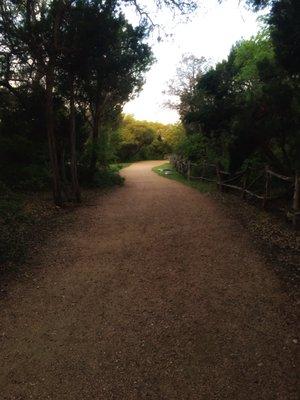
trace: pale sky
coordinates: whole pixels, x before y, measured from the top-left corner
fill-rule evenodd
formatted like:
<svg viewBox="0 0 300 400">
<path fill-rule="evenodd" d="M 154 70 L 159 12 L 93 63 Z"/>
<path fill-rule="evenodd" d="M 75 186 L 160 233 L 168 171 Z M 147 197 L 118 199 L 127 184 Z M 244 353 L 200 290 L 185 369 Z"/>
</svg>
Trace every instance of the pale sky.
<svg viewBox="0 0 300 400">
<path fill-rule="evenodd" d="M 125 113 L 134 115 L 137 119 L 172 123 L 178 121 L 178 115 L 175 111 L 165 108 L 163 104 L 167 99 L 163 92 L 167 87 L 168 80 L 174 77 L 177 65 L 184 53 L 191 53 L 199 57 L 203 56 L 211 60 L 212 64 L 222 60 L 227 57 L 233 44 L 242 38 L 247 39 L 258 32 L 260 24 L 257 19 L 261 13 L 254 13 L 243 6 L 239 0 L 224 0 L 220 5 L 217 0 L 198 0 L 201 5 L 195 14 L 187 21 L 178 18 L 174 19 L 168 11 L 162 11 L 153 18 L 161 24 L 166 26 L 165 33 L 173 36 L 165 39 L 161 42 L 157 42 L 158 31 L 155 32 L 150 40 L 156 61 L 149 72 L 145 75 L 146 82 L 142 91 L 137 98 L 127 103 L 124 108 Z M 136 18 L 132 15 L 132 10 L 127 10 L 126 15 L 133 23 Z"/>
</svg>

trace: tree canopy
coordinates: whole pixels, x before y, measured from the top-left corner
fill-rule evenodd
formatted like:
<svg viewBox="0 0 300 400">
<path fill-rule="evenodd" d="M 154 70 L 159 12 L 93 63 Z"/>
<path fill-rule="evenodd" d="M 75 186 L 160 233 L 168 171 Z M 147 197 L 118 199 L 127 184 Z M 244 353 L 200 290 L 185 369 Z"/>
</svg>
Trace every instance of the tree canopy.
<svg viewBox="0 0 300 400">
<path fill-rule="evenodd" d="M 1 94 L 4 101 L 1 106 L 10 115 L 1 122 L 1 140 L 13 149 L 17 136 L 24 143 L 23 135 L 24 124 L 29 124 L 26 139 L 30 148 L 37 148 L 37 153 L 44 152 L 42 157 L 34 158 L 34 162 L 42 162 L 46 166 L 49 157 L 45 151 L 45 142 L 48 141 L 49 154 L 55 203 L 61 204 L 64 197 L 68 197 L 69 190 L 67 176 L 71 174 L 72 189 L 79 200 L 77 171 L 78 157 L 85 161 L 80 163 L 81 170 L 86 163 L 90 168 L 90 179 L 93 179 L 98 158 L 97 148 L 101 130 L 106 125 L 118 120 L 123 104 L 142 88 L 143 74 L 152 62 L 152 51 L 145 42 L 147 31 L 145 25 L 134 27 L 128 23 L 120 10 L 118 1 L 91 1 L 84 0 L 43 2 L 39 1 L 32 2 L 24 0 L 20 2 L 6 1 L 1 4 L 0 13 L 0 38 L 1 42 L 0 69 Z M 30 111 L 32 115 L 31 121 L 11 120 L 10 116 L 25 116 Z M 33 125 L 38 124 L 39 141 L 35 141 Z M 87 141 L 92 141 L 93 150 L 86 155 Z M 2 179 L 7 182 L 11 180 L 2 169 Z M 70 162 L 72 167 L 70 172 L 66 171 Z M 37 107 L 33 108 L 33 101 L 37 103 Z M 19 164 L 21 159 L 14 159 Z"/>
<path fill-rule="evenodd" d="M 199 77 L 192 90 L 188 102 L 188 106 L 182 114 L 182 119 L 189 135 L 198 135 L 202 148 L 202 153 L 219 160 L 231 170 L 236 170 L 241 167 L 243 163 L 255 158 L 268 163 L 280 172 L 291 173 L 296 168 L 297 158 L 297 142 L 299 135 L 300 110 L 299 87 L 286 69 L 279 63 L 270 34 L 266 30 L 251 39 L 239 42 L 232 49 L 227 59 L 213 67 Z M 186 103 L 186 96 L 182 101 Z"/>
<path fill-rule="evenodd" d="M 144 121 L 136 120 L 132 115 L 125 115 L 116 133 L 119 138 L 116 143 L 116 148 L 114 152 L 118 160 L 123 161 L 162 159 L 167 155 L 175 152 L 184 135 L 184 132 L 181 124 L 164 124 L 157 122 Z"/>
</svg>

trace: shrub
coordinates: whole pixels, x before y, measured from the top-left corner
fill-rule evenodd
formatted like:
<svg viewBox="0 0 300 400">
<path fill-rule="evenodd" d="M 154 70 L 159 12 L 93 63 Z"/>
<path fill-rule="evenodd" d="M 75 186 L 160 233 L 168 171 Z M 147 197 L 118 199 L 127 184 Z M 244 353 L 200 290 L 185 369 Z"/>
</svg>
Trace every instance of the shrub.
<svg viewBox="0 0 300 400">
<path fill-rule="evenodd" d="M 104 168 L 99 168 L 96 172 L 93 179 L 94 186 L 101 188 L 102 187 L 111 187 L 117 185 L 123 185 L 124 181 L 124 178 L 119 175 L 119 173 L 108 167 L 102 167 Z"/>
</svg>

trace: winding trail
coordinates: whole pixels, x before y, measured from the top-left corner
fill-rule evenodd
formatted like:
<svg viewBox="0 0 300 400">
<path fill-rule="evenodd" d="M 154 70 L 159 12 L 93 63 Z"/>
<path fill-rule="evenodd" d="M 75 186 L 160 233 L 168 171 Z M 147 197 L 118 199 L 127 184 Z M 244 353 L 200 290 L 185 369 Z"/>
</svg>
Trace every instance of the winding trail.
<svg viewBox="0 0 300 400">
<path fill-rule="evenodd" d="M 136 163 L 125 169 L 126 185 L 98 197 L 92 204 L 75 210 L 75 220 L 71 227 L 62 230 L 33 257 L 30 277 L 11 284 L 7 294 L 0 302 L 0 398 L 4 400 L 50 399 L 55 400 L 144 400 L 226 400 L 296 400 L 295 332 L 288 319 L 289 301 L 272 269 L 266 265 L 239 224 L 224 213 L 221 206 L 211 198 L 178 183 L 158 176 L 150 170 L 161 161 Z"/>
</svg>

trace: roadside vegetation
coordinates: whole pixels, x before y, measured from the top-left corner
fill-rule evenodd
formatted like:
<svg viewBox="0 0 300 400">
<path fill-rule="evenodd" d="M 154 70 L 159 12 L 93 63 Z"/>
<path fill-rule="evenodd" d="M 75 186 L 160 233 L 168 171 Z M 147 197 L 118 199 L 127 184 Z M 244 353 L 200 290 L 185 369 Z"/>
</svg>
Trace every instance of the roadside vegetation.
<svg viewBox="0 0 300 400">
<path fill-rule="evenodd" d="M 116 164 L 111 164 L 110 167 L 111 168 L 115 171 L 117 171 L 117 172 L 124 168 L 128 167 L 132 164 L 130 163 L 114 163 Z"/>
<path fill-rule="evenodd" d="M 167 178 L 173 180 L 177 181 L 195 189 L 203 193 L 214 193 L 216 190 L 216 185 L 212 183 L 200 181 L 191 181 L 181 174 L 177 172 L 172 164 L 168 162 L 161 165 L 153 168 L 152 170 L 159 175 Z"/>
</svg>

